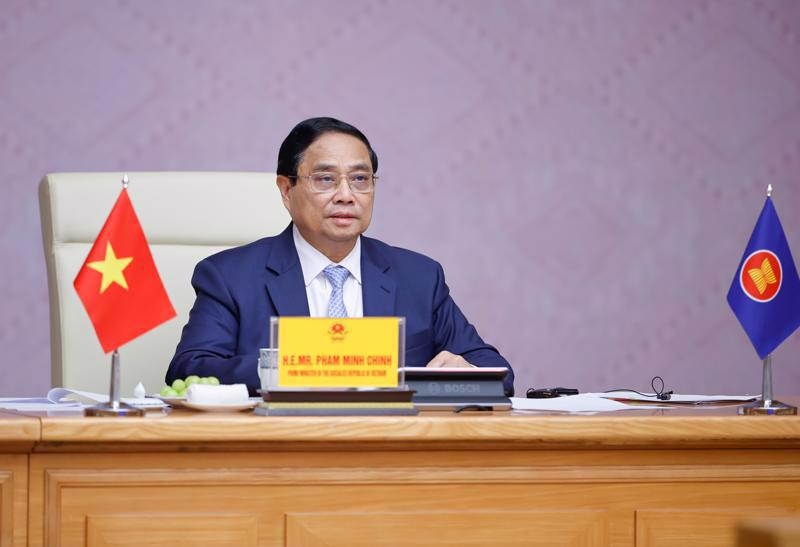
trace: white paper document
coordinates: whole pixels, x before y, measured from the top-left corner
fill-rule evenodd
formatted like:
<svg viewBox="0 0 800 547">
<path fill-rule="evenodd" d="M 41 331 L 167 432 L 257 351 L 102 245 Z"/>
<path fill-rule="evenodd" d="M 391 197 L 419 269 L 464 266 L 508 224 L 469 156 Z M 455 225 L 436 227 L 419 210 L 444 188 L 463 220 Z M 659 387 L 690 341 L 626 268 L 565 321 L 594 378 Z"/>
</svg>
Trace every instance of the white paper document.
<svg viewBox="0 0 800 547">
<path fill-rule="evenodd" d="M 66 388 L 52 388 L 47 395 L 47 399 L 55 403 L 61 403 L 71 400 L 67 397 L 75 396 L 87 400 L 92 404 L 109 402 L 109 395 Z M 122 397 L 120 401 L 141 408 L 159 408 L 167 406 L 164 402 L 159 399 L 146 397 L 142 398 L 130 398 Z"/>
<path fill-rule="evenodd" d="M 542 399 L 511 397 L 512 409 L 519 410 L 530 410 L 564 412 L 603 412 L 639 409 L 664 409 L 660 406 L 638 404 L 634 406 L 602 397 L 597 397 L 595 393 L 574 395 Z"/>
<path fill-rule="evenodd" d="M 82 406 L 79 402 L 73 401 L 67 401 L 60 403 L 52 401 L 46 398 L 0 398 L 0 409 L 13 410 L 23 412 L 38 412 L 45 411 L 49 412 L 62 411 L 82 411 Z"/>
<path fill-rule="evenodd" d="M 585 395 L 610 399 L 620 402 L 630 401 L 635 403 L 637 408 L 642 408 L 639 402 L 649 402 L 666 406 L 688 406 L 692 405 L 705 406 L 712 406 L 716 404 L 720 405 L 751 401 L 760 397 L 760 395 L 709 395 L 687 394 L 671 394 L 669 399 L 663 400 L 658 399 L 657 394 L 638 393 L 632 391 L 616 390 L 611 392 L 589 393 Z"/>
<path fill-rule="evenodd" d="M 746 395 L 710 395 L 672 394 L 669 400 L 665 401 L 659 400 L 656 395 L 642 394 L 626 391 L 617 391 L 613 392 L 587 393 L 576 395 L 542 399 L 524 398 L 511 398 L 513 410 L 532 410 L 558 412 L 604 412 L 624 410 L 663 409 L 673 408 L 677 406 L 710 406 L 751 401 L 758 396 Z"/>
</svg>

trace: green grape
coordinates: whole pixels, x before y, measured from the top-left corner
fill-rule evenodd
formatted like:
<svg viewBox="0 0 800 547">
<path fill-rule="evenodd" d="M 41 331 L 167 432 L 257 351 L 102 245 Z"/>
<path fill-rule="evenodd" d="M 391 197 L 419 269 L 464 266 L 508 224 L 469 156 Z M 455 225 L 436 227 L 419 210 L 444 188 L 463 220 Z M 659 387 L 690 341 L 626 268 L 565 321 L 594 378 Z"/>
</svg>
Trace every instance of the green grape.
<svg viewBox="0 0 800 547">
<path fill-rule="evenodd" d="M 172 384 L 171 387 L 176 391 L 180 391 L 186 388 L 186 383 L 181 379 L 175 379 Z"/>
<path fill-rule="evenodd" d="M 208 379 L 210 385 L 219 385 L 220 383 L 219 379 L 218 378 L 214 376 L 209 376 Z"/>
<path fill-rule="evenodd" d="M 165 386 L 161 389 L 160 394 L 160 396 L 169 398 L 178 396 L 176 390 L 169 386 Z"/>
<path fill-rule="evenodd" d="M 209 378 L 205 377 L 201 377 L 197 383 L 203 385 L 209 385 L 210 383 Z"/>
<path fill-rule="evenodd" d="M 185 380 L 185 384 L 188 388 L 188 386 L 199 382 L 200 378 L 196 375 L 189 375 Z"/>
</svg>

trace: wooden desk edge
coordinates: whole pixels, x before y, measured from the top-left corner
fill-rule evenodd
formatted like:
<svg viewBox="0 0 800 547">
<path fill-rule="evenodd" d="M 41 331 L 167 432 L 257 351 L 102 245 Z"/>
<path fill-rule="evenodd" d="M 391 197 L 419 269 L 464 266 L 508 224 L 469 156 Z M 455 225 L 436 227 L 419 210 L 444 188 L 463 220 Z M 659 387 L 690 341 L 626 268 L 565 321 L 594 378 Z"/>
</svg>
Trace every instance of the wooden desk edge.
<svg viewBox="0 0 800 547">
<path fill-rule="evenodd" d="M 6 412 L 0 411 L 0 452 L 16 452 L 23 451 L 30 447 L 41 439 L 41 421 L 37 418 L 23 415 L 12 412 Z"/>
<path fill-rule="evenodd" d="M 218 443 L 334 443 L 338 445 L 367 442 L 392 446 L 411 444 L 418 446 L 493 445 L 505 447 L 523 446 L 634 447 L 654 448 L 678 445 L 683 446 L 758 447 L 767 446 L 800 447 L 800 420 L 796 417 L 733 417 L 719 416 L 707 417 L 499 416 L 467 416 L 459 415 L 404 417 L 261 417 L 242 415 L 209 414 L 202 416 L 169 416 L 162 418 L 95 418 L 91 419 L 49 417 L 41 419 L 41 442 L 53 446 L 69 443 L 117 443 L 142 445 L 164 443 L 201 443 L 207 445 Z"/>
</svg>

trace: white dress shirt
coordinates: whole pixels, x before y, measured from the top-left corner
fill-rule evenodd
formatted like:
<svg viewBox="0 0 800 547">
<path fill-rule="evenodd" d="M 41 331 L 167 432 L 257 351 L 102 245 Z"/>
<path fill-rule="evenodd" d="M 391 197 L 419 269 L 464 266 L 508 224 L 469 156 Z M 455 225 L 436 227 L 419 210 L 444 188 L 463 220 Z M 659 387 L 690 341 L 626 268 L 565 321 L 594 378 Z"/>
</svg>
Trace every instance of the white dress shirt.
<svg viewBox="0 0 800 547">
<path fill-rule="evenodd" d="M 309 310 L 311 317 L 327 317 L 328 305 L 333 288 L 322 270 L 333 263 L 323 254 L 306 241 L 300 233 L 297 227 L 293 225 L 293 239 L 299 258 L 303 274 Z M 359 236 L 352 251 L 338 264 L 344 267 L 350 272 L 343 286 L 343 298 L 348 317 L 363 317 L 363 304 L 361 274 L 361 242 Z"/>
</svg>

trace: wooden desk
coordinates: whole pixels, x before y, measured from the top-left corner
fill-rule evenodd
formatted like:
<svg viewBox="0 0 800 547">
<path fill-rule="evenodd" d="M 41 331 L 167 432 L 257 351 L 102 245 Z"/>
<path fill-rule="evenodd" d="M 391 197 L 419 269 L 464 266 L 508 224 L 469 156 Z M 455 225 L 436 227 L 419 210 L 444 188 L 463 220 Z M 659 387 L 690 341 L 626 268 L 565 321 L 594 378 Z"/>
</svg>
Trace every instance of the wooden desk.
<svg viewBox="0 0 800 547">
<path fill-rule="evenodd" d="M 731 410 L 645 411 L 581 417 L 504 413 L 426 414 L 418 417 L 324 418 L 300 417 L 259 417 L 249 414 L 202 414 L 177 411 L 170 416 L 123 419 L 41 417 L 40 438 L 29 455 L 29 545 L 134 545 L 303 545 L 368 546 L 379 545 L 614 545 L 677 545 L 735 545 L 736 522 L 743 517 L 784 515 L 800 512 L 800 420 L 796 417 L 739 417 Z"/>
<path fill-rule="evenodd" d="M 0 546 L 27 546 L 28 467 L 29 452 L 40 438 L 40 423 L 38 419 L 0 411 Z"/>
</svg>

